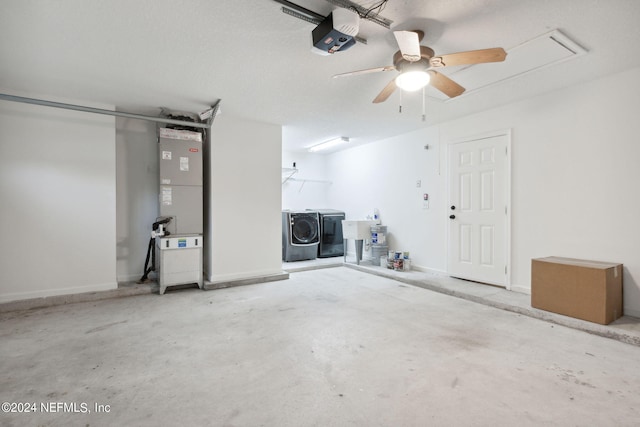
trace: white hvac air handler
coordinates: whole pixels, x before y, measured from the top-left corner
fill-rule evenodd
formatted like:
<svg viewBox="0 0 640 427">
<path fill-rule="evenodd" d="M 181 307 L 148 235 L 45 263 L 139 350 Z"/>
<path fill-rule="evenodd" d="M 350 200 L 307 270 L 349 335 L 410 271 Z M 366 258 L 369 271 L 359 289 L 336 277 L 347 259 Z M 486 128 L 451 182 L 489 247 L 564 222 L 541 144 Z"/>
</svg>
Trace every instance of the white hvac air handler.
<svg viewBox="0 0 640 427">
<path fill-rule="evenodd" d="M 149 272 L 156 270 L 160 294 L 164 294 L 168 286 L 196 284 L 203 289 L 203 184 L 202 133 L 184 130 L 160 128 L 158 141 L 160 181 L 159 208 L 160 216 L 153 225 L 145 269 L 145 273 L 141 281 L 145 281 Z M 150 256 L 152 256 L 152 268 L 147 268 Z M 156 255 L 159 260 L 156 267 Z"/>
</svg>

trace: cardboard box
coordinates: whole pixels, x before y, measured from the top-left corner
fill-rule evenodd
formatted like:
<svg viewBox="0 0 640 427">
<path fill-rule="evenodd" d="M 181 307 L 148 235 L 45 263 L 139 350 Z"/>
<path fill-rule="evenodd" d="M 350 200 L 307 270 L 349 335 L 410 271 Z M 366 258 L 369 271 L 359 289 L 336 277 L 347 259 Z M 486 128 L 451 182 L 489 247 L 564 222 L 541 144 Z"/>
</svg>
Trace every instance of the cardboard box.
<svg viewBox="0 0 640 427">
<path fill-rule="evenodd" d="M 622 264 L 555 257 L 532 259 L 531 279 L 531 303 L 532 307 L 605 325 L 610 323 L 623 315 L 622 294 Z"/>
</svg>

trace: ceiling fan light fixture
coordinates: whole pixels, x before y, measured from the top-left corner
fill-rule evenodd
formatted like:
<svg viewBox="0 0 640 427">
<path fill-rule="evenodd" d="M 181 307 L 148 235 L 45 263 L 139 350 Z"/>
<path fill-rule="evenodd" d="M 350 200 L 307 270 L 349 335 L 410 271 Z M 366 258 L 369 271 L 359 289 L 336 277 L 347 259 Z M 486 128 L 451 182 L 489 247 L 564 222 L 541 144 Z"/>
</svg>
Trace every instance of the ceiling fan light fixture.
<svg viewBox="0 0 640 427">
<path fill-rule="evenodd" d="M 347 143 L 351 140 L 347 137 L 338 137 L 312 146 L 308 148 L 308 152 L 315 152 L 328 149 L 344 143 Z"/>
<path fill-rule="evenodd" d="M 397 86 L 403 90 L 411 92 L 416 91 L 424 87 L 429 84 L 430 80 L 430 76 L 428 72 L 420 70 L 421 71 L 415 70 L 417 71 L 407 71 L 402 73 L 396 77 L 395 82 Z"/>
</svg>

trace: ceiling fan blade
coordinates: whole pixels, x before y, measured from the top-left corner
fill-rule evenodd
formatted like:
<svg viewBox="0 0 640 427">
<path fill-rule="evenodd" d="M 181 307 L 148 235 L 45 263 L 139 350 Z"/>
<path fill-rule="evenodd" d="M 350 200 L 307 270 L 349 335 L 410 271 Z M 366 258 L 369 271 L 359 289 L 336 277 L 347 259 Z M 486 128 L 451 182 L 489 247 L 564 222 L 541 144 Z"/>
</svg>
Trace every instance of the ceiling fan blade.
<svg viewBox="0 0 640 427">
<path fill-rule="evenodd" d="M 432 86 L 451 98 L 461 95 L 466 89 L 446 76 L 433 70 L 429 70 L 428 73 L 431 75 L 430 84 Z"/>
<path fill-rule="evenodd" d="M 395 90 L 396 89 L 395 78 L 389 82 L 376 97 L 373 101 L 373 103 L 380 103 L 386 101 L 389 97 Z"/>
<path fill-rule="evenodd" d="M 389 71 L 393 71 L 397 69 L 393 66 L 383 66 L 385 67 L 381 67 L 361 70 L 344 73 L 338 74 L 331 76 L 334 78 L 345 77 L 349 76 L 365 74 L 378 72 Z"/>
<path fill-rule="evenodd" d="M 507 54 L 503 48 L 489 48 L 491 49 L 486 49 L 462 52 L 438 56 L 430 59 L 430 65 L 433 67 L 438 67 L 464 65 L 496 62 L 500 62 L 505 60 Z"/>
<path fill-rule="evenodd" d="M 403 58 L 410 62 L 415 62 L 421 59 L 420 45 L 419 38 L 419 34 L 413 31 L 394 31 L 394 35 L 400 49 Z"/>
</svg>

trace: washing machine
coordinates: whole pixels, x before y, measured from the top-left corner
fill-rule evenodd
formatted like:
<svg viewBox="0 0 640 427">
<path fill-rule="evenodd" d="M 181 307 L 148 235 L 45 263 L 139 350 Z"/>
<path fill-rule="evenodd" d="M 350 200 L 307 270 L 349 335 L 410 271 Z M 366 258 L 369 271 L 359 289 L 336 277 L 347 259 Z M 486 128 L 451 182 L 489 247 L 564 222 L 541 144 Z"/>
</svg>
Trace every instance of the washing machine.
<svg viewBox="0 0 640 427">
<path fill-rule="evenodd" d="M 319 217 L 317 212 L 305 211 L 282 211 L 282 244 L 283 261 L 288 262 L 293 261 L 308 260 L 317 258 L 318 248 L 320 240 L 319 223 Z"/>
</svg>

